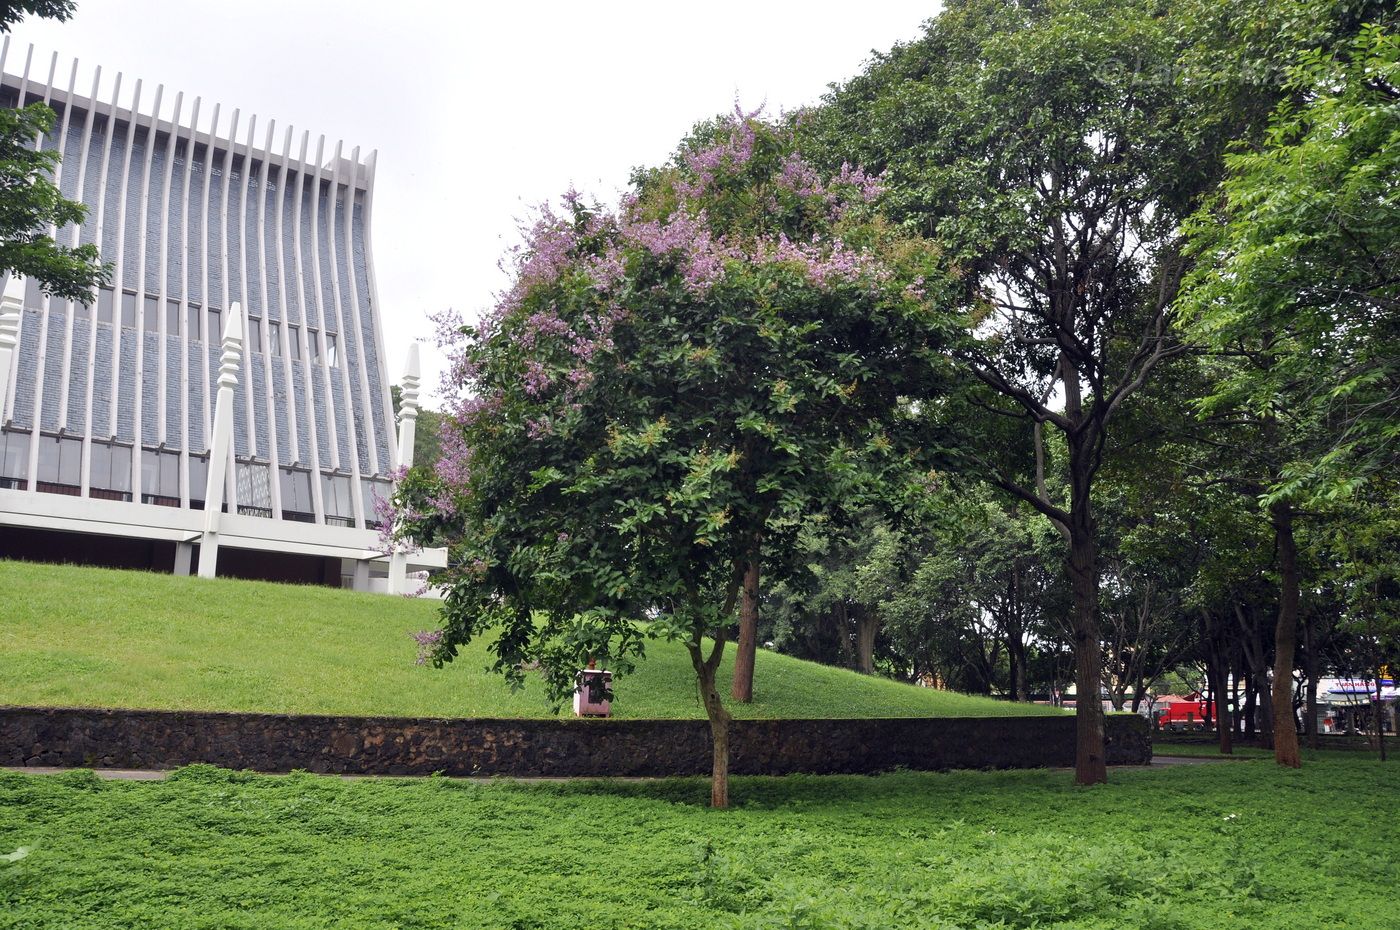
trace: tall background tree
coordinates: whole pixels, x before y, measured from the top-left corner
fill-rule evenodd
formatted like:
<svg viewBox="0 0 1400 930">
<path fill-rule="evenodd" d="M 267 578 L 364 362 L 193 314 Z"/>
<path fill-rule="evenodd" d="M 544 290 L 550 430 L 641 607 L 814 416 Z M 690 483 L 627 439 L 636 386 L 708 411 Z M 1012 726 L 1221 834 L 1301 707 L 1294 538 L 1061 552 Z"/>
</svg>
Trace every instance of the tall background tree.
<svg viewBox="0 0 1400 930">
<path fill-rule="evenodd" d="M 1213 193 L 1224 172 L 1224 154 L 1231 145 L 1259 143 L 1271 109 L 1294 93 L 1278 78 L 1303 50 L 1345 39 L 1384 4 L 1325 0 L 1244 0 L 1238 3 L 1077 0 L 1013 3 L 965 0 L 949 3 L 920 39 L 877 57 L 864 73 L 836 88 L 824 105 L 800 121 L 829 165 L 851 158 L 885 174 L 894 219 L 939 241 L 963 284 L 962 304 L 972 339 L 957 353 L 981 391 L 968 392 L 967 404 L 1009 420 L 1007 431 L 957 412 L 976 427 L 962 439 L 963 468 L 1048 516 L 1064 537 L 1066 576 L 1074 596 L 1072 627 L 1080 720 L 1077 781 L 1102 781 L 1102 580 L 1105 575 L 1096 486 L 1124 457 L 1120 420 L 1183 347 L 1176 336 L 1171 308 L 1195 253 L 1187 254 L 1183 223 Z M 1059 451 L 1047 448 L 1048 432 L 1059 435 Z"/>
<path fill-rule="evenodd" d="M 1018 445 L 988 447 L 995 434 L 981 429 L 964 439 L 965 466 L 1048 517 L 1065 537 L 1065 567 L 1074 597 L 1073 623 L 1079 722 L 1076 781 L 1087 784 L 1106 780 L 1102 727 L 1098 533 L 1092 504 L 1094 486 L 1110 446 L 1110 424 L 1118 409 L 1177 348 L 1170 337 L 1168 312 L 1184 267 L 1176 229 L 1210 179 L 1200 169 L 1208 142 L 1193 131 L 1191 97 L 1159 74 L 1170 73 L 1183 48 L 1159 2 L 1012 3 L 970 0 L 948 4 L 922 39 L 878 59 L 867 72 L 838 89 L 809 125 L 835 157 L 852 157 L 886 174 L 897 219 L 939 241 L 961 276 L 963 307 L 973 337 L 959 355 L 982 389 L 969 396 L 970 404 L 1023 425 Z M 1063 436 L 1064 497 L 1053 498 L 1044 485 L 1042 428 L 1048 426 Z"/>
<path fill-rule="evenodd" d="M 1329 502 L 1355 497 L 1371 476 L 1400 463 L 1400 424 L 1393 413 L 1400 404 L 1400 220 L 1394 180 L 1400 172 L 1400 46 L 1391 21 L 1367 25 L 1343 50 L 1304 52 L 1289 73 L 1290 99 L 1278 108 L 1262 146 L 1232 154 L 1218 207 L 1204 211 L 1191 229 L 1200 261 L 1181 307 L 1192 337 L 1224 359 L 1216 368 L 1216 388 L 1203 400 L 1203 409 L 1247 419 L 1255 426 L 1247 445 L 1268 458 L 1245 483 L 1245 490 L 1266 509 L 1278 554 L 1279 587 L 1272 702 L 1276 760 L 1284 766 L 1300 765 L 1292 697 L 1294 659 L 1304 585 L 1296 527 L 1300 516 L 1327 510 Z"/>
</svg>

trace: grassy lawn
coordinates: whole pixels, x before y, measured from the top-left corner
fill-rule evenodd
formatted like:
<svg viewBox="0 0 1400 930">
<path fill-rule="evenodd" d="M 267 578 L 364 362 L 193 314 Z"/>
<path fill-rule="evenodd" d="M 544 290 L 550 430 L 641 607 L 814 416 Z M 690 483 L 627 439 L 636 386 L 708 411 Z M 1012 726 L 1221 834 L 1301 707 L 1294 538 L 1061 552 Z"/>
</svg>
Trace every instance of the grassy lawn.
<svg viewBox="0 0 1400 930">
<path fill-rule="evenodd" d="M 351 714 L 539 717 L 551 714 L 538 681 L 513 695 L 500 677 L 488 673 L 485 645 L 477 643 L 446 670 L 415 666 L 411 632 L 436 626 L 436 604 L 332 589 L 0 561 L 0 703 Z M 732 706 L 738 717 L 976 716 L 1051 713 L 1055 710 L 915 687 L 759 651 L 753 704 Z M 637 672 L 619 682 L 613 710 L 618 717 L 703 718 L 687 654 L 678 645 L 652 642 Z"/>
<path fill-rule="evenodd" d="M 1328 758 L 1288 772 L 1264 762 L 1114 772 L 1110 786 L 1075 790 L 1064 772 L 1036 771 L 735 780 L 736 809 L 719 813 L 703 808 L 708 789 L 702 780 L 539 784 L 350 780 L 308 775 L 256 776 L 192 766 L 163 783 L 102 783 L 85 771 L 43 777 L 0 772 L 0 855 L 28 846 L 28 857 L 0 868 L 0 927 L 7 928 L 399 928 L 1078 928 L 1184 930 L 1260 928 L 1382 930 L 1400 918 L 1400 866 L 1391 834 L 1400 788 L 1400 765 Z"/>
</svg>

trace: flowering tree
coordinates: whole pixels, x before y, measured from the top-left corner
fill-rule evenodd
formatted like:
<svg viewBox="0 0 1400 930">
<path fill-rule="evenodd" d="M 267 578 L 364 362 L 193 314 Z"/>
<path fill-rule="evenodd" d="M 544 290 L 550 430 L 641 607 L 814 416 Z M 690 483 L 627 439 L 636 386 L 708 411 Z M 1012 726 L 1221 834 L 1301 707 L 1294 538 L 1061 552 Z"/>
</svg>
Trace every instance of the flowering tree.
<svg viewBox="0 0 1400 930">
<path fill-rule="evenodd" d="M 872 204 L 881 192 L 876 180 L 851 167 L 824 179 L 796 152 L 790 132 L 738 111 L 698 132 L 668 166 L 641 173 L 615 213 L 568 194 L 561 212 L 544 207 L 514 259 L 514 284 L 478 327 L 447 326 L 452 383 L 461 390 L 446 419 L 432 500 L 400 500 L 404 532 L 427 520 L 453 546 L 441 641 L 431 646 L 436 664 L 452 660 L 461 644 L 494 630 L 495 669 L 518 683 L 529 665 L 542 667 L 551 697 L 560 703 L 573 691 L 575 668 L 593 657 L 623 675 L 656 635 L 682 643 L 689 653 L 714 740 L 713 805 L 727 806 L 728 720 L 716 681 L 745 577 L 756 578 L 762 554 L 780 552 L 803 518 L 833 502 L 873 494 L 914 462 L 918 453 L 902 440 L 910 405 L 940 385 L 941 344 L 951 323 L 931 297 L 937 257 L 929 247 L 882 224 Z M 780 578 L 788 566 L 769 559 Z"/>
</svg>

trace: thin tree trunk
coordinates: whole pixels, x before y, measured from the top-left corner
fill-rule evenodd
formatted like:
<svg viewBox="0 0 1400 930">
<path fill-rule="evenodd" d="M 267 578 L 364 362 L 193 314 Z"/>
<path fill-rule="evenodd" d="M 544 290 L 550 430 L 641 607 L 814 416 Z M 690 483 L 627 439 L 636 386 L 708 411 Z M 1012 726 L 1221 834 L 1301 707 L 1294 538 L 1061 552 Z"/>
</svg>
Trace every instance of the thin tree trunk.
<svg viewBox="0 0 1400 930">
<path fill-rule="evenodd" d="M 731 691 L 732 699 L 746 704 L 752 701 L 759 605 L 760 560 L 756 546 L 746 566 L 743 580 L 740 610 L 739 629 Z"/>
<path fill-rule="evenodd" d="M 1026 610 L 1022 593 L 1022 570 L 1019 560 L 1013 562 L 1007 593 L 1006 621 L 1003 625 L 1006 635 L 1006 645 L 1008 654 L 1010 695 L 1013 702 L 1030 702 L 1027 684 L 1027 662 L 1024 631 Z"/>
<path fill-rule="evenodd" d="M 856 611 L 857 621 L 857 670 L 863 674 L 874 675 L 873 653 L 875 641 L 879 625 L 879 618 L 877 614 L 865 607 L 861 607 Z"/>
<path fill-rule="evenodd" d="M 1298 735 L 1293 709 L 1293 671 L 1300 597 L 1300 581 L 1291 505 L 1285 501 L 1278 501 L 1270 507 L 1278 547 L 1280 574 L 1280 602 L 1275 638 L 1275 660 L 1271 699 L 1273 714 L 1273 739 L 1276 762 L 1282 766 L 1296 768 L 1301 765 Z"/>
<path fill-rule="evenodd" d="M 1233 754 L 1233 723 L 1229 708 L 1230 696 L 1228 692 L 1228 666 L 1217 658 L 1212 660 L 1208 667 L 1208 675 L 1214 705 L 1217 733 L 1220 753 L 1227 755 Z"/>
<path fill-rule="evenodd" d="M 1243 728 L 1243 737 L 1247 740 L 1255 740 L 1258 735 L 1257 725 L 1258 721 L 1257 690 L 1254 685 L 1251 675 L 1247 675 L 1245 686 L 1245 694 Z"/>
<path fill-rule="evenodd" d="M 712 736 L 712 786 L 711 807 L 723 809 L 729 807 L 729 724 L 732 717 L 724 707 L 716 685 L 716 671 L 723 651 L 724 641 L 721 633 L 708 660 L 702 657 L 701 648 L 698 642 L 687 644 L 696 674 L 702 700 L 706 710 Z"/>
<path fill-rule="evenodd" d="M 1240 685 L 1245 673 L 1242 665 L 1237 665 L 1232 669 L 1233 675 L 1230 682 L 1230 702 L 1232 708 L 1239 708 L 1241 712 L 1237 714 L 1232 714 L 1232 734 L 1237 737 L 1243 737 L 1243 721 L 1247 715 L 1240 703 Z"/>
<path fill-rule="evenodd" d="M 849 609 L 844 596 L 838 601 L 835 613 L 840 632 L 840 642 L 842 661 L 842 666 L 846 668 L 854 668 L 856 660 L 852 645 L 849 618 Z"/>
<path fill-rule="evenodd" d="M 1309 749 L 1319 749 L 1320 742 L 1317 723 L 1317 665 L 1314 624 L 1316 612 L 1312 611 L 1304 623 L 1304 665 L 1306 681 L 1304 715 L 1304 732 Z"/>
<path fill-rule="evenodd" d="M 1385 706 L 1383 702 L 1383 678 L 1381 669 L 1378 667 L 1376 671 L 1376 700 L 1374 706 L 1376 745 L 1379 755 L 1380 762 L 1386 762 L 1386 750 L 1384 738 L 1384 716 Z"/>
<path fill-rule="evenodd" d="M 1008 641 L 1008 651 L 1011 662 L 1011 680 L 1013 691 L 1013 700 L 1020 702 L 1029 702 L 1030 698 L 1027 681 L 1027 659 L 1024 641 L 1018 629 L 1015 636 Z"/>
<path fill-rule="evenodd" d="M 1257 701 L 1259 728 L 1258 739 L 1263 748 L 1274 749 L 1274 716 L 1271 686 L 1265 674 L 1260 674 L 1257 678 L 1258 697 Z"/>
</svg>

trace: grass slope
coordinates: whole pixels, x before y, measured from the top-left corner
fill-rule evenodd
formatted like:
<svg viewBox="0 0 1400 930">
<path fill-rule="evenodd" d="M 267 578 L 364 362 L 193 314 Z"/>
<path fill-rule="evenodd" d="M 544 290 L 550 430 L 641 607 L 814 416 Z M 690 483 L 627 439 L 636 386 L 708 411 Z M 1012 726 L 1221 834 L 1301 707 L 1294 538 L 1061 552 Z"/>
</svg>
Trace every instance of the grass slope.
<svg viewBox="0 0 1400 930">
<path fill-rule="evenodd" d="M 0 771 L 0 856 L 28 846 L 28 857 L 0 867 L 0 928 L 108 930 L 153 927 L 301 930 L 471 928 L 1003 928 L 1202 930 L 1380 930 L 1395 927 L 1400 869 L 1388 829 L 1400 791 L 1400 765 L 1327 759 L 1294 771 L 1254 762 L 1114 772 L 1109 786 L 1077 790 L 1061 772 L 901 773 L 877 777 L 736 779 L 733 811 L 707 811 L 704 781 L 675 780 L 641 783 L 487 784 L 435 779 L 412 782 L 242 775 L 205 767 L 184 768 L 166 783 L 103 783 L 86 772 L 31 777 Z"/>
<path fill-rule="evenodd" d="M 332 589 L 0 561 L 0 703 L 350 714 L 541 717 L 551 714 L 537 680 L 513 695 L 500 677 L 488 673 L 485 644 L 476 643 L 445 670 L 414 666 L 413 631 L 436 626 L 436 604 Z M 1049 709 L 909 686 L 759 651 L 753 705 L 732 705 L 738 717 L 983 716 L 1058 712 Z M 652 642 L 636 673 L 618 682 L 617 717 L 703 718 L 688 657 L 678 645 Z"/>
</svg>

